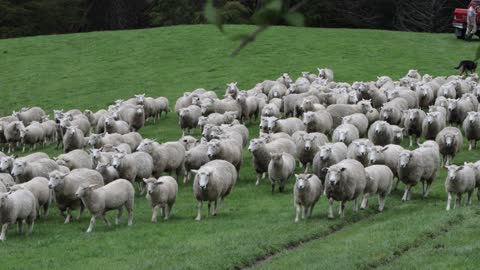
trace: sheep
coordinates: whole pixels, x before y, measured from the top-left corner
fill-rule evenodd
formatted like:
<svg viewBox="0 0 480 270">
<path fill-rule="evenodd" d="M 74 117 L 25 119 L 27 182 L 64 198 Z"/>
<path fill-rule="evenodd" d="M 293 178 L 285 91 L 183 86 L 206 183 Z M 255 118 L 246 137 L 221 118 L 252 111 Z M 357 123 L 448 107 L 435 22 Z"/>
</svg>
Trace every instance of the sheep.
<svg viewBox="0 0 480 270">
<path fill-rule="evenodd" d="M 396 98 L 402 98 L 407 101 L 408 107 L 408 109 L 412 109 L 420 107 L 419 106 L 418 98 L 416 93 L 415 92 L 408 89 L 398 88 L 397 88 L 392 91 L 388 92 L 387 91 L 387 96 L 389 101 L 390 101 Z"/>
<path fill-rule="evenodd" d="M 22 121 L 25 126 L 28 126 L 31 122 L 35 121 L 40 122 L 42 121 L 42 117 L 46 115 L 44 110 L 38 107 L 31 107 L 33 108 L 28 108 L 27 110 L 20 112 L 13 112 L 13 116 L 17 117 L 20 121 Z"/>
<path fill-rule="evenodd" d="M 185 159 L 184 163 L 185 173 L 183 182 L 185 183 L 191 179 L 191 170 L 194 169 L 198 169 L 203 165 L 210 161 L 210 160 L 207 153 L 208 148 L 208 144 L 204 143 L 200 143 L 186 152 L 185 155 Z"/>
<path fill-rule="evenodd" d="M 0 171 L 7 172 L 11 172 L 14 162 L 16 158 L 15 156 L 3 156 L 5 157 L 0 157 Z M 48 159 L 49 157 L 47 154 L 39 152 L 35 153 L 28 155 L 17 159 L 19 160 L 30 161 L 34 161 L 45 158 Z"/>
<path fill-rule="evenodd" d="M 206 114 L 208 110 L 212 110 L 214 112 L 218 113 L 222 113 L 222 114 L 228 111 L 233 111 L 238 112 L 238 115 L 242 115 L 242 109 L 240 105 L 241 104 L 238 104 L 236 100 L 230 99 L 226 98 L 228 99 L 218 100 L 220 99 L 214 99 L 212 103 L 205 106 L 202 103 L 201 112 L 204 116 Z"/>
<path fill-rule="evenodd" d="M 283 112 L 284 107 L 283 104 L 283 99 L 279 98 L 274 98 L 269 100 L 267 105 L 270 104 L 274 105 L 278 108 L 280 112 Z M 274 114 L 273 116 L 275 116 Z"/>
<path fill-rule="evenodd" d="M 89 138 L 88 136 L 88 140 L 87 144 L 92 147 L 99 148 L 103 146 L 108 144 L 113 145 L 115 146 L 125 142 L 125 137 L 129 134 L 130 138 L 135 138 L 134 143 L 128 143 L 131 147 L 135 145 L 137 140 L 136 138 L 139 134 L 135 132 L 132 132 L 124 135 L 116 134 L 108 134 L 108 133 L 103 136 L 100 134 L 92 134 Z M 134 136 L 130 136 L 131 133 Z M 141 138 L 141 135 L 137 137 Z M 131 149 L 135 149 L 137 148 L 133 148 Z"/>
<path fill-rule="evenodd" d="M 158 210 L 160 207 L 161 212 L 164 217 L 164 220 L 168 220 L 171 214 L 172 209 L 177 197 L 178 189 L 178 185 L 176 181 L 173 177 L 169 176 L 164 176 L 157 179 L 153 178 L 143 179 L 147 187 L 147 191 L 148 193 L 147 198 L 150 202 L 151 206 L 153 210 L 152 219 L 151 218 L 152 223 L 157 223 Z"/>
<path fill-rule="evenodd" d="M 348 146 L 347 151 L 347 158 L 352 159 L 354 159 L 360 162 L 363 166 L 367 166 L 369 162 L 368 155 L 368 150 L 375 145 L 370 140 L 366 139 L 356 139 Z"/>
<path fill-rule="evenodd" d="M 394 137 L 392 143 L 395 144 L 400 145 L 402 143 L 403 139 L 403 130 L 405 129 L 395 125 L 390 125 L 392 129 L 393 135 Z"/>
<path fill-rule="evenodd" d="M 278 118 L 280 117 L 280 109 L 274 104 L 266 104 L 263 108 L 261 112 L 261 115 L 264 116 L 274 116 Z"/>
<path fill-rule="evenodd" d="M 305 98 L 308 98 L 314 102 L 318 103 L 319 102 L 318 98 L 311 93 L 307 92 L 308 93 L 296 94 L 290 94 L 284 97 L 283 98 L 283 103 L 284 109 L 283 107 L 284 116 L 287 117 L 297 117 L 299 114 L 301 110 L 301 106 L 302 102 Z"/>
<path fill-rule="evenodd" d="M 117 139 L 115 140 L 119 142 L 117 143 L 112 143 L 109 141 L 109 137 L 116 136 L 116 135 L 111 134 L 113 135 L 109 136 L 105 135 L 104 140 L 103 138 L 103 143 L 106 144 L 110 143 L 116 145 L 114 146 L 119 146 L 120 144 L 125 143 L 129 145 L 131 150 L 134 151 L 139 145 L 143 139 L 143 137 L 137 132 L 130 132 L 126 134 L 124 134 L 120 137 L 123 139 Z"/>
<path fill-rule="evenodd" d="M 68 167 L 70 170 L 82 168 L 92 169 L 93 165 L 92 160 L 90 156 L 87 152 L 83 150 L 78 149 L 72 151 L 68 153 L 59 155 L 55 160 L 58 165 L 62 165 Z"/>
<path fill-rule="evenodd" d="M 456 203 L 453 208 L 459 208 L 461 204 L 461 200 L 462 194 L 467 193 L 467 198 L 466 205 L 471 205 L 472 201 L 472 193 L 474 192 L 476 184 L 476 174 L 475 169 L 470 166 L 464 166 L 450 165 L 446 167 L 448 170 L 448 174 L 445 181 L 445 188 L 448 195 L 447 205 L 446 210 L 449 211 L 451 206 L 452 194 L 456 194 Z"/>
<path fill-rule="evenodd" d="M 269 178 L 271 182 L 272 188 L 272 195 L 275 189 L 275 185 L 278 181 L 279 185 L 279 192 L 284 192 L 285 188 L 285 185 L 288 180 L 293 174 L 296 166 L 296 162 L 294 157 L 287 153 L 270 153 L 271 159 L 268 166 L 268 172 Z"/>
<path fill-rule="evenodd" d="M 82 149 L 85 145 L 86 141 L 85 143 L 84 133 L 79 129 L 75 126 L 69 126 L 71 127 L 67 127 L 67 130 L 63 137 L 63 140 L 64 152 L 67 153 L 73 150 L 78 149 Z"/>
<path fill-rule="evenodd" d="M 22 190 L 24 189 L 13 192 L 0 194 L 0 213 L 2 213 L 0 216 L 0 222 L 2 225 L 2 230 L 0 236 L 0 241 L 6 241 L 6 233 L 10 224 L 17 223 L 18 229 L 18 233 L 22 234 L 23 220 L 28 224 L 28 228 L 27 235 L 28 236 L 32 233 L 33 229 L 34 222 L 37 216 L 37 209 L 38 207 L 34 195 L 28 190 Z"/>
<path fill-rule="evenodd" d="M 95 170 L 101 174 L 103 178 L 105 184 L 109 183 L 115 180 L 120 178 L 117 170 L 112 166 L 111 166 L 107 163 L 99 162 L 96 167 Z"/>
<path fill-rule="evenodd" d="M 423 136 L 424 136 L 426 140 L 435 140 L 436 137 L 439 132 L 445 128 L 446 124 L 446 119 L 444 114 L 438 111 L 433 111 L 435 112 L 428 112 L 425 117 L 423 121 L 422 128 Z"/>
<path fill-rule="evenodd" d="M 295 87 L 295 92 L 302 93 L 307 92 L 309 89 L 311 83 L 310 80 L 308 72 L 302 72 L 302 76 L 297 78 L 297 79 L 294 84 L 295 84 L 296 88 Z M 310 78 L 312 78 L 316 75 L 311 74 L 314 75 Z M 292 85 L 291 83 L 290 88 Z"/>
<path fill-rule="evenodd" d="M 380 120 L 385 121 L 391 124 L 397 125 L 401 122 L 402 114 L 403 111 L 408 109 L 408 103 L 405 99 L 401 98 L 395 98 L 387 103 L 386 102 L 380 111 Z"/>
<path fill-rule="evenodd" d="M 309 167 L 312 163 L 314 157 L 319 150 L 320 147 L 328 142 L 327 136 L 321 133 L 309 133 L 302 135 L 300 140 L 296 142 L 298 158 L 301 163 L 305 169 L 305 173 L 307 173 Z"/>
<path fill-rule="evenodd" d="M 476 149 L 476 144 L 477 142 L 480 138 L 480 113 L 478 112 L 468 112 L 467 118 L 464 120 L 463 125 L 463 130 L 466 138 L 469 142 L 469 150 L 472 150 L 472 148 Z"/>
<path fill-rule="evenodd" d="M 459 99 L 461 100 L 453 99 L 448 99 L 448 114 L 447 118 L 448 122 L 452 124 L 461 125 L 467 116 L 469 111 L 475 111 L 476 107 L 475 109 L 472 104 L 469 100 L 465 100 Z"/>
<path fill-rule="evenodd" d="M 162 114 L 162 112 L 165 112 L 165 118 L 167 117 L 168 113 L 169 112 L 171 111 L 169 103 L 169 100 L 165 97 L 159 97 L 154 99 L 155 111 L 157 115 L 157 118 L 160 118 Z"/>
<path fill-rule="evenodd" d="M 252 163 L 256 173 L 257 178 L 256 185 L 259 185 L 260 182 L 260 178 L 265 178 L 265 173 L 268 172 L 268 165 L 271 159 L 270 153 L 278 153 L 285 152 L 290 154 L 296 157 L 296 145 L 292 140 L 288 139 L 281 138 L 268 143 L 267 143 L 265 139 L 252 139 L 248 148 L 248 149 L 253 155 Z"/>
<path fill-rule="evenodd" d="M 56 204 L 63 215 L 66 210 L 67 214 L 64 224 L 67 224 L 71 221 L 72 215 L 71 211 L 80 208 L 77 220 L 79 220 L 84 210 L 84 205 L 79 198 L 75 196 L 75 194 L 78 188 L 83 185 L 87 186 L 95 184 L 99 187 L 104 185 L 103 178 L 97 171 L 89 169 L 75 169 L 68 173 L 64 173 L 57 170 L 49 173 L 49 181 L 48 185 L 50 189 L 54 191 Z"/>
<path fill-rule="evenodd" d="M 37 208 L 43 208 L 44 212 L 44 217 L 48 217 L 49 208 L 52 201 L 52 197 L 53 195 L 48 186 L 48 179 L 44 177 L 36 177 L 25 183 L 11 186 L 9 188 L 10 191 L 14 191 L 18 190 L 23 189 L 29 190 L 33 194 L 37 201 Z M 40 215 L 39 211 L 37 215 Z"/>
<path fill-rule="evenodd" d="M 332 142 L 342 142 L 346 144 L 348 147 L 352 141 L 360 138 L 358 129 L 353 125 L 349 124 L 340 124 L 334 131 L 332 137 Z"/>
<path fill-rule="evenodd" d="M 437 96 L 442 96 L 446 98 L 456 98 L 457 94 L 456 92 L 455 85 L 451 83 L 447 83 L 442 85 L 441 85 L 437 93 Z"/>
<path fill-rule="evenodd" d="M 358 129 L 359 133 L 359 137 L 365 137 L 367 134 L 369 123 L 368 119 L 365 114 L 360 113 L 356 113 L 351 115 L 342 117 L 342 124 L 351 124 L 355 126 Z"/>
<path fill-rule="evenodd" d="M 101 117 L 107 114 L 107 111 L 103 109 L 94 113 L 90 110 L 85 110 L 83 113 L 87 118 L 89 120 L 91 127 L 96 127 Z"/>
<path fill-rule="evenodd" d="M 182 174 L 183 176 L 184 170 L 185 150 L 182 144 L 178 142 L 170 142 L 159 144 L 152 140 L 144 139 L 140 145 L 138 146 L 137 151 L 145 152 L 151 155 L 153 159 L 153 165 L 154 165 L 152 173 L 155 177 L 159 177 L 163 172 L 171 173 L 175 170 L 176 179 L 179 180 Z"/>
<path fill-rule="evenodd" d="M 182 136 L 184 136 L 186 132 L 191 134 L 191 129 L 193 129 L 197 127 L 198 123 L 198 121 L 201 115 L 201 111 L 200 107 L 193 105 L 189 106 L 189 107 L 181 109 L 179 113 L 179 123 L 180 127 L 182 130 Z"/>
<path fill-rule="evenodd" d="M 17 117 L 9 116 L 5 116 L 7 117 L 0 117 L 0 144 L 2 147 L 2 151 L 4 148 L 4 146 L 3 145 L 7 143 L 7 141 L 5 135 L 5 130 L 8 125 L 9 124 L 16 121 L 19 121 Z"/>
<path fill-rule="evenodd" d="M 20 121 L 13 121 L 6 126 L 4 130 L 4 134 L 6 141 L 8 144 L 8 152 L 6 153 L 10 153 L 15 149 L 13 149 L 15 144 L 21 140 L 21 130 L 25 127 L 23 123 Z"/>
<path fill-rule="evenodd" d="M 305 112 L 303 116 L 303 122 L 307 132 L 318 132 L 326 134 L 328 134 L 332 131 L 333 121 L 332 117 L 329 112 L 323 111 L 319 111 L 317 112 Z"/>
<path fill-rule="evenodd" d="M 112 159 L 113 161 L 113 154 L 114 156 L 115 152 L 102 152 L 101 149 L 96 149 L 94 148 L 90 150 L 90 154 L 92 161 L 92 168 L 96 167 L 97 166 L 99 162 L 111 164 Z"/>
<path fill-rule="evenodd" d="M 307 97 L 303 99 L 301 104 L 300 107 L 301 111 L 306 112 L 315 111 L 313 112 L 320 111 L 327 109 L 321 104 L 319 104 L 315 103 L 313 98 L 311 97 Z"/>
<path fill-rule="evenodd" d="M 223 203 L 225 197 L 232 191 L 237 179 L 237 173 L 235 167 L 229 162 L 222 160 L 214 160 L 205 164 L 198 170 L 192 170 L 196 174 L 193 186 L 194 196 L 197 200 L 199 202 L 196 220 L 201 221 L 201 210 L 203 205 L 203 201 L 207 201 L 208 205 L 207 218 L 210 213 L 211 202 L 214 202 L 213 216 L 217 215 L 219 209 Z M 219 198 L 221 202 L 217 204 Z"/>
<path fill-rule="evenodd" d="M 293 137 L 283 132 L 275 133 L 269 134 L 271 133 L 266 133 L 260 132 L 259 138 L 261 138 L 265 139 L 267 143 L 268 143 L 280 138 L 289 139 L 295 142 L 292 138 Z M 304 136 L 306 133 L 305 131 L 305 133 Z M 320 133 L 315 133 L 318 134 Z"/>
<path fill-rule="evenodd" d="M 300 213 L 302 211 L 302 219 L 306 218 L 311 217 L 313 210 L 314 206 L 319 200 L 323 190 L 323 186 L 321 181 L 316 175 L 312 174 L 295 174 L 296 180 L 294 188 L 294 202 L 296 210 L 296 214 L 295 223 L 299 223 Z"/>
<path fill-rule="evenodd" d="M 411 188 L 421 181 L 422 183 L 422 193 L 424 198 L 427 197 L 432 183 L 435 178 L 437 170 L 439 166 L 440 160 L 438 149 L 431 147 L 421 147 L 414 150 L 415 151 L 404 150 L 400 153 L 399 160 L 398 174 L 399 180 L 405 184 L 405 191 L 401 201 L 411 200 Z"/>
<path fill-rule="evenodd" d="M 8 173 L 0 173 L 0 183 L 7 187 L 14 185 L 15 185 L 15 182 L 13 177 Z"/>
<path fill-rule="evenodd" d="M 437 134 L 435 140 L 438 144 L 440 148 L 440 152 L 443 158 L 443 165 L 445 166 L 449 165 L 454 158 L 456 154 L 460 151 L 463 144 L 463 137 L 460 130 L 454 127 L 446 127 Z"/>
<path fill-rule="evenodd" d="M 145 118 L 146 120 L 153 117 L 155 119 L 157 112 L 156 114 L 155 107 L 155 101 L 153 98 L 149 97 L 145 97 L 145 92 L 144 94 L 134 95 L 136 100 L 135 105 L 142 105 L 144 109 L 145 114 Z"/>
<path fill-rule="evenodd" d="M 105 132 L 110 133 L 117 133 L 122 135 L 125 134 L 129 133 L 130 129 L 128 123 L 122 120 L 116 120 L 111 116 L 107 116 L 105 119 L 104 123 L 105 127 L 104 128 Z"/>
<path fill-rule="evenodd" d="M 116 152 L 120 153 L 131 154 L 132 152 L 132 150 L 129 144 L 125 143 L 123 143 L 116 146 L 107 144 L 102 147 L 102 150 L 106 152 Z"/>
<path fill-rule="evenodd" d="M 197 145 L 198 140 L 195 138 L 191 136 L 183 136 L 177 141 L 180 143 L 184 146 L 185 150 L 187 151 L 193 148 Z"/>
<path fill-rule="evenodd" d="M 23 146 L 22 152 L 25 152 L 25 147 L 27 144 L 31 146 L 30 148 L 31 150 L 35 150 L 37 144 L 41 144 L 44 143 L 45 137 L 43 126 L 38 122 L 34 122 L 36 121 L 30 123 L 30 125 L 20 130 L 20 134 L 21 142 Z"/>
<path fill-rule="evenodd" d="M 287 88 L 284 84 L 280 83 L 275 83 L 271 88 L 269 92 L 268 93 L 268 99 L 270 100 L 273 98 L 282 98 L 287 92 Z"/>
<path fill-rule="evenodd" d="M 368 120 L 369 126 L 380 119 L 380 115 L 377 109 L 371 109 L 365 114 Z"/>
<path fill-rule="evenodd" d="M 115 225 L 119 225 L 124 206 L 128 213 L 128 226 L 132 226 L 133 222 L 134 195 L 135 191 L 132 183 L 124 179 L 118 179 L 100 187 L 96 184 L 92 184 L 87 186 L 81 185 L 77 190 L 75 194 L 76 197 L 81 199 L 92 215 L 89 226 L 86 232 L 88 233 L 92 232 L 95 223 L 97 218 L 101 217 L 109 227 L 111 226 L 109 221 L 106 216 L 106 212 L 113 210 L 119 210 L 115 220 Z"/>
<path fill-rule="evenodd" d="M 12 174 L 16 179 L 16 183 L 23 183 L 28 181 L 36 177 L 48 177 L 48 174 L 53 171 L 59 169 L 58 165 L 52 160 L 45 158 L 32 161 L 21 160 L 19 159 L 15 160 L 12 170 Z"/>
<path fill-rule="evenodd" d="M 334 81 L 334 74 L 332 70 L 327 68 L 321 68 L 323 69 L 317 68 L 318 72 L 318 78 L 320 78 L 324 79 L 328 81 Z"/>
<path fill-rule="evenodd" d="M 413 145 L 413 142 L 412 137 L 415 136 L 416 143 L 418 146 L 420 138 L 420 137 L 422 133 L 423 122 L 425 118 L 426 114 L 422 110 L 418 109 L 411 109 L 409 110 L 408 111 L 408 116 L 405 120 L 404 124 L 405 128 L 406 131 L 409 136 L 410 142 L 410 147 L 414 146 Z"/>
<path fill-rule="evenodd" d="M 79 115 L 73 116 L 69 114 L 65 114 L 65 116 L 61 119 L 60 120 L 60 126 L 62 133 L 65 133 L 67 128 L 72 126 L 76 126 L 78 128 L 83 132 L 86 137 L 90 134 L 90 130 L 91 128 L 90 123 L 86 117 L 83 114 Z"/>
<path fill-rule="evenodd" d="M 336 164 L 329 167 L 325 179 L 325 193 L 329 201 L 328 218 L 333 218 L 333 208 L 332 210 L 333 200 L 340 201 L 339 214 L 342 219 L 345 216 L 344 211 L 347 200 L 348 201 L 354 200 L 354 212 L 358 212 L 358 197 L 362 195 L 365 189 L 366 181 L 365 169 L 361 163 L 355 160 L 349 159 L 345 159 Z"/>
<path fill-rule="evenodd" d="M 57 133 L 56 132 L 56 125 L 55 121 L 51 120 L 49 120 L 48 115 L 43 117 L 41 125 L 43 129 L 44 135 L 44 141 L 50 143 L 51 143 L 55 142 Z"/>
<path fill-rule="evenodd" d="M 312 169 L 313 173 L 318 176 L 322 183 L 324 182 L 327 168 L 347 158 L 347 154 L 348 150 L 344 143 L 334 143 L 330 144 L 326 144 L 320 147 L 320 149 L 315 156 L 313 160 Z"/>
<path fill-rule="evenodd" d="M 364 209 L 368 207 L 368 197 L 371 195 L 378 194 L 379 206 L 378 211 L 382 212 L 384 208 L 385 202 L 385 197 L 390 194 L 393 182 L 393 173 L 389 167 L 384 165 L 372 165 L 365 168 L 366 182 L 363 198 L 360 208 Z"/>
<path fill-rule="evenodd" d="M 368 149 L 369 151 L 368 155 L 369 165 L 385 165 L 390 168 L 393 174 L 397 179 L 394 190 L 396 190 L 400 181 L 399 174 L 399 161 L 400 153 L 404 150 L 400 145 L 390 144 L 385 146 L 375 146 Z"/>
<path fill-rule="evenodd" d="M 243 122 L 243 121 L 247 121 L 253 119 L 253 118 L 257 119 L 260 112 L 258 106 L 257 98 L 253 96 L 248 96 L 245 94 L 239 94 L 236 98 L 236 100 L 240 106 L 242 114 L 240 116 L 239 120 Z"/>
<path fill-rule="evenodd" d="M 290 135 L 291 135 L 296 131 L 301 130 L 305 130 L 305 126 L 304 124 L 300 119 L 296 118 L 279 119 L 275 117 L 269 117 L 268 120 L 268 129 L 269 133 L 284 132 Z"/>
<path fill-rule="evenodd" d="M 237 141 L 233 139 L 224 139 L 220 140 L 216 139 L 212 139 L 208 144 L 207 153 L 208 157 L 212 160 L 219 159 L 225 160 L 229 162 L 234 165 L 239 174 L 240 169 L 243 159 L 243 152 L 242 145 Z"/>
<path fill-rule="evenodd" d="M 368 101 L 362 101 L 357 104 L 353 105 L 345 104 L 334 104 L 330 105 L 326 108 L 327 112 L 331 115 L 333 120 L 333 124 L 332 128 L 335 128 L 341 124 L 342 120 L 343 117 L 349 115 L 356 113 L 361 113 L 365 114 L 371 110 L 372 108 L 371 103 Z"/>
<path fill-rule="evenodd" d="M 120 178 L 129 180 L 133 183 L 138 178 L 140 182 L 144 178 L 149 178 L 152 174 L 153 169 L 154 169 L 152 157 L 147 153 L 141 152 L 136 152 L 131 154 L 117 153 L 113 155 L 112 161 L 112 165 L 118 172 Z M 141 189 L 141 195 L 145 191 L 143 186 Z"/>
<path fill-rule="evenodd" d="M 371 125 L 368 131 L 368 139 L 375 145 L 379 145 L 384 146 L 388 144 L 392 144 L 394 139 L 394 136 L 391 125 L 388 122 L 384 121 L 377 121 Z"/>
<path fill-rule="evenodd" d="M 145 123 L 145 111 L 143 106 L 141 105 L 131 105 L 127 106 L 122 106 L 118 112 L 118 115 L 119 119 L 124 121 L 128 123 L 131 131 L 137 131 L 143 127 Z"/>
</svg>

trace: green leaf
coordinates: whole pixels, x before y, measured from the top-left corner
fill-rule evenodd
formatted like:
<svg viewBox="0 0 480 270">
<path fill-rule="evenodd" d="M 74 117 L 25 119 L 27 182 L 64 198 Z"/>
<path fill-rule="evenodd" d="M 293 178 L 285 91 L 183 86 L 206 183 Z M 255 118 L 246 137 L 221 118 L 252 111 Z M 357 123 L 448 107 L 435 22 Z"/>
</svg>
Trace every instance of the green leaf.
<svg viewBox="0 0 480 270">
<path fill-rule="evenodd" d="M 300 27 L 304 26 L 304 22 L 305 20 L 304 15 L 298 12 L 293 12 L 295 13 L 290 13 L 286 14 L 285 19 L 288 24 L 293 26 Z"/>
<path fill-rule="evenodd" d="M 479 46 L 476 51 L 475 58 L 474 62 L 475 60 L 476 62 L 479 58 L 480 60 L 480 46 Z"/>
<path fill-rule="evenodd" d="M 213 0 L 210 0 L 206 2 L 204 9 L 204 17 L 206 18 L 207 22 L 211 24 L 215 24 L 219 29 L 222 33 L 223 31 L 223 24 L 219 15 L 218 10 L 214 7 Z"/>
</svg>

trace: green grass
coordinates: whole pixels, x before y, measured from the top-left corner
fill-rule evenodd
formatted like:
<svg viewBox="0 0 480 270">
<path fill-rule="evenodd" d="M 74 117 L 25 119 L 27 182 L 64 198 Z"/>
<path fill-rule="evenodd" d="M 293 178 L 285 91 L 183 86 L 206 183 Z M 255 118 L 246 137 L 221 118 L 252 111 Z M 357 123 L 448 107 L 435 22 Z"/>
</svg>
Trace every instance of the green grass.
<svg viewBox="0 0 480 270">
<path fill-rule="evenodd" d="M 454 269 L 473 268 L 478 265 L 479 235 L 476 225 L 480 222 L 479 202 L 475 199 L 474 206 L 445 212 L 446 196 L 443 185 L 446 170 L 441 169 L 429 199 L 420 199 L 418 186 L 411 202 L 400 204 L 401 191 L 395 192 L 388 198 L 385 213 L 377 213 L 373 208 L 378 204 L 372 199 L 371 209 L 354 215 L 348 203 L 347 219 L 326 220 L 326 200 L 321 199 L 311 220 L 295 224 L 291 182 L 285 194 L 270 194 L 270 185 L 265 181 L 256 188 L 250 153 L 246 152 L 240 180 L 218 216 L 195 222 L 196 202 L 193 197 L 191 184 L 181 185 L 171 221 L 150 224 L 151 210 L 145 197 L 137 197 L 133 227 L 129 228 L 124 224 L 109 229 L 100 220 L 90 235 L 85 234 L 89 219 L 88 213 L 80 220 L 65 226 L 57 210 L 46 220 L 38 220 L 32 237 L 17 236 L 12 228 L 0 249 L 2 269 L 83 269 L 87 268 L 116 269 L 218 269 L 242 267 L 270 254 L 279 253 L 257 267 L 273 269 L 295 268 L 310 269 L 328 267 L 332 269 L 375 268 L 401 269 L 416 268 Z M 41 106 L 50 112 L 54 109 L 103 109 L 114 100 L 129 97 L 136 93 L 145 92 L 151 96 L 168 96 L 172 105 L 183 92 L 202 87 L 222 93 L 226 83 L 237 80 L 244 90 L 265 79 L 274 79 L 285 71 L 296 77 L 304 70 L 314 71 L 318 67 L 329 67 L 335 70 L 337 81 L 375 80 L 376 76 L 389 75 L 398 79 L 410 68 L 434 75 L 454 74 L 453 68 L 460 59 L 471 59 L 478 44 L 458 41 L 450 34 L 427 34 L 361 30 L 272 27 L 233 59 L 227 55 L 237 44 L 220 34 L 213 26 L 170 27 L 144 30 L 33 37 L 0 41 L 0 116 L 26 106 Z M 175 115 L 171 114 L 155 125 L 150 122 L 141 132 L 144 136 L 166 141 L 178 139 L 181 134 Z M 479 160 L 479 151 L 468 152 L 464 149 L 454 163 Z M 233 34 L 253 30 L 248 26 L 230 26 L 226 29 Z M 252 136 L 258 133 L 257 123 L 249 125 Z M 42 150 L 53 156 L 60 152 L 49 147 Z"/>
</svg>

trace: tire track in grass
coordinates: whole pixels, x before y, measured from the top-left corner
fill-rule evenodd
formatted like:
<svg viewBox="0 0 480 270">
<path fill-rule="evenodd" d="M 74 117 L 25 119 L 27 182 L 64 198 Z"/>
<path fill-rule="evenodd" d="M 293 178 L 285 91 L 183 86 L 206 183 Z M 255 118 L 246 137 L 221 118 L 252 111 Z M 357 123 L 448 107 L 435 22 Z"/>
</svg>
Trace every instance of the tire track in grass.
<svg viewBox="0 0 480 270">
<path fill-rule="evenodd" d="M 355 269 L 366 269 L 364 270 L 376 269 L 380 267 L 386 266 L 392 263 L 401 257 L 408 252 L 416 249 L 424 245 L 429 241 L 431 241 L 446 234 L 456 226 L 462 224 L 466 219 L 464 215 L 460 213 L 449 219 L 446 223 L 438 227 L 434 230 L 430 230 L 423 233 L 418 237 L 411 242 L 405 245 L 396 248 L 392 254 L 384 257 L 372 262 L 365 265 L 358 265 Z"/>
</svg>

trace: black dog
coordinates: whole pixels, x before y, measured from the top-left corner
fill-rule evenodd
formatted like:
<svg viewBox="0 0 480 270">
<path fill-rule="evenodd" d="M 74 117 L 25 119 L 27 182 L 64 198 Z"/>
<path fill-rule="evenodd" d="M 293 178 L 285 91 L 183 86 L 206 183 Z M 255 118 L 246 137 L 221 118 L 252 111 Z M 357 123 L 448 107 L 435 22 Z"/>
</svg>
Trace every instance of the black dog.
<svg viewBox="0 0 480 270">
<path fill-rule="evenodd" d="M 460 71 L 460 75 L 463 75 L 465 71 L 466 74 L 475 72 L 477 67 L 477 62 L 475 62 L 468 60 L 464 60 L 459 63 L 459 64 L 455 69 L 459 70 Z"/>
</svg>

